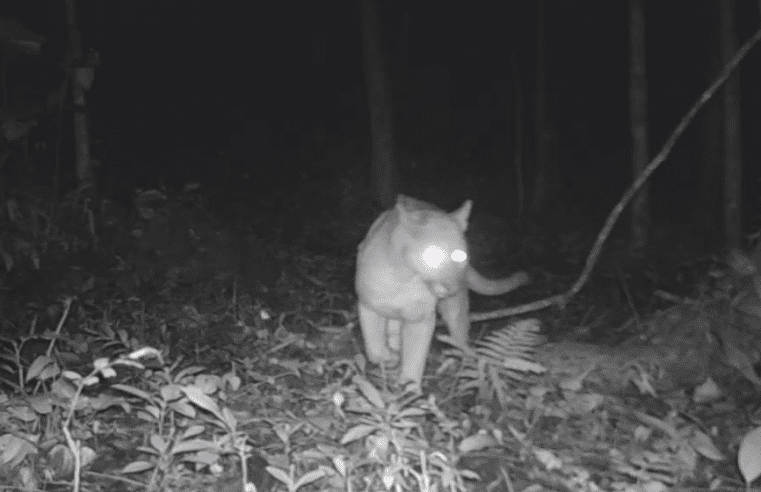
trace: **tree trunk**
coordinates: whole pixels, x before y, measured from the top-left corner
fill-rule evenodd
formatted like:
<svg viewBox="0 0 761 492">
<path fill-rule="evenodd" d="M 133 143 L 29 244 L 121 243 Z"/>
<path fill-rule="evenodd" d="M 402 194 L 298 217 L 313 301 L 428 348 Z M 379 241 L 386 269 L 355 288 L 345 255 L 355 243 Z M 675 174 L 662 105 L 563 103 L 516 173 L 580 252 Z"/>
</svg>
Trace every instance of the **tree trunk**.
<svg viewBox="0 0 761 492">
<path fill-rule="evenodd" d="M 411 158 L 410 151 L 412 143 L 410 139 L 419 137 L 417 133 L 411 130 L 409 112 L 409 86 L 410 74 L 409 49 L 411 14 L 407 11 L 402 14 L 401 28 L 394 51 L 395 55 L 390 65 L 389 76 L 392 81 L 392 109 L 394 114 L 392 128 L 394 139 L 396 171 L 403 177 L 405 172 L 410 170 Z"/>
<path fill-rule="evenodd" d="M 724 88 L 724 220 L 725 244 L 728 249 L 739 246 L 741 241 L 742 228 L 741 209 L 742 162 L 741 157 L 740 114 L 740 85 L 739 72 L 735 71 L 727 81 Z M 726 0 L 720 3 L 720 28 L 722 61 L 725 65 L 730 60 L 737 49 L 737 42 L 734 30 L 735 0 Z"/>
<path fill-rule="evenodd" d="M 544 44 L 545 40 L 544 29 L 544 0 L 537 0 L 537 7 L 538 16 L 537 23 L 537 54 L 536 77 L 536 115 L 535 124 L 536 158 L 531 208 L 533 213 L 538 214 L 544 209 L 547 193 L 547 174 L 550 139 L 550 131 L 548 127 L 546 101 L 546 74 Z"/>
<path fill-rule="evenodd" d="M 700 225 L 704 235 L 703 239 L 705 248 L 713 249 L 719 245 L 721 236 L 721 218 L 720 214 L 722 199 L 722 187 L 718 185 L 722 180 L 721 156 L 722 152 L 723 106 L 721 98 L 715 97 L 707 101 L 704 110 L 698 115 L 700 131 L 698 161 L 700 168 L 700 190 L 697 207 L 695 207 L 695 215 L 692 219 L 693 224 Z M 706 2 L 707 15 L 710 20 L 709 41 L 709 50 L 706 56 L 708 63 L 706 71 L 706 81 L 709 85 L 720 72 L 722 68 L 719 50 L 719 35 L 718 16 L 719 2 Z"/>
<path fill-rule="evenodd" d="M 361 8 L 363 65 L 370 115 L 370 128 L 372 141 L 371 160 L 371 178 L 375 200 L 385 207 L 391 207 L 395 202 L 398 189 L 398 172 L 394 158 L 395 154 L 395 144 L 393 132 L 394 115 L 386 62 L 382 46 L 377 0 L 362 0 Z"/>
<path fill-rule="evenodd" d="M 649 155 L 647 113 L 648 96 L 646 79 L 645 30 L 643 6 L 643 0 L 629 0 L 630 26 L 630 87 L 629 91 L 630 109 L 630 126 L 632 142 L 632 179 L 636 179 L 648 165 Z M 641 257 L 647 244 L 650 221 L 649 210 L 649 184 L 646 182 L 634 197 L 632 207 L 630 254 L 636 257 Z"/>
<path fill-rule="evenodd" d="M 85 112 L 85 93 L 89 88 L 90 78 L 89 83 L 83 83 L 79 69 L 82 64 L 81 34 L 78 28 L 74 0 L 66 0 L 66 19 L 68 31 L 66 66 L 69 71 L 68 76 L 71 77 L 74 113 L 75 165 L 75 172 L 78 188 L 92 183 L 93 175 L 90 154 L 90 143 L 87 119 Z"/>
<path fill-rule="evenodd" d="M 515 101 L 514 104 L 515 111 L 514 148 L 514 158 L 517 207 L 519 220 L 523 220 L 524 216 L 525 198 L 524 169 L 524 163 L 523 146 L 524 142 L 523 125 L 523 96 L 519 70 L 515 51 L 511 51 L 511 65 L 514 84 Z"/>
</svg>

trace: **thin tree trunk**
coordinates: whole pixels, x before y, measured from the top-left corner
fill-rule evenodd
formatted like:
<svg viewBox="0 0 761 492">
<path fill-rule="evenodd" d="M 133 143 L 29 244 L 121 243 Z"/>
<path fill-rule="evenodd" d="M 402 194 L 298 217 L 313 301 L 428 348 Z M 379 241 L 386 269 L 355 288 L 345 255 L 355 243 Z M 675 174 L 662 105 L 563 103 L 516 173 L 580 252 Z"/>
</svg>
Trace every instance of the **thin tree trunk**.
<svg viewBox="0 0 761 492">
<path fill-rule="evenodd" d="M 721 229 L 722 187 L 718 185 L 722 180 L 722 155 L 723 143 L 722 135 L 724 123 L 722 118 L 723 110 L 723 102 L 721 98 L 714 97 L 706 103 L 704 110 L 698 115 L 700 135 L 698 161 L 700 168 L 700 191 L 692 222 L 702 226 L 704 246 L 712 250 L 719 245 L 722 234 Z M 719 40 L 718 11 L 721 2 L 708 2 L 706 4 L 706 14 L 710 20 L 708 53 L 705 54 L 708 61 L 706 69 L 706 82 L 711 83 L 722 70 L 721 57 L 719 51 Z"/>
<path fill-rule="evenodd" d="M 390 207 L 395 203 L 398 185 L 398 172 L 394 158 L 395 154 L 395 145 L 393 133 L 393 120 L 392 101 L 385 57 L 382 48 L 377 0 L 362 0 L 361 10 L 363 59 L 363 64 L 370 115 L 370 128 L 372 141 L 371 162 L 371 179 L 375 198 L 383 207 Z"/>
<path fill-rule="evenodd" d="M 739 74 L 736 70 L 727 81 L 724 90 L 724 217 L 725 245 L 730 249 L 740 245 L 742 231 L 741 204 L 742 165 L 741 156 L 740 113 L 740 85 Z M 725 0 L 720 3 L 720 31 L 722 60 L 725 65 L 730 60 L 737 49 L 737 42 L 734 30 L 735 0 Z"/>
<path fill-rule="evenodd" d="M 547 193 L 547 184 L 548 154 L 550 142 L 550 133 L 547 121 L 546 95 L 545 41 L 544 0 L 537 0 L 537 7 L 538 16 L 537 23 L 537 55 L 536 78 L 536 126 L 535 130 L 536 148 L 536 158 L 531 208 L 533 213 L 538 214 L 544 209 Z"/>
<path fill-rule="evenodd" d="M 525 200 L 524 166 L 523 145 L 524 136 L 523 131 L 523 96 L 519 70 L 515 51 L 511 52 L 511 65 L 514 83 L 515 102 L 514 103 L 515 110 L 514 150 L 514 161 L 515 171 L 517 208 L 519 220 L 523 220 L 524 216 Z"/>
<path fill-rule="evenodd" d="M 394 116 L 392 128 L 394 136 L 396 171 L 401 175 L 410 170 L 411 159 L 410 150 L 412 143 L 409 139 L 417 137 L 417 133 L 410 130 L 409 109 L 409 86 L 407 82 L 410 78 L 409 47 L 411 15 L 409 11 L 402 14 L 401 29 L 394 52 L 393 65 L 391 65 L 394 69 L 389 71 L 391 80 L 395 82 L 402 81 L 404 82 L 392 84 L 392 108 Z"/>
<path fill-rule="evenodd" d="M 647 113 L 648 98 L 646 73 L 645 36 L 645 25 L 643 7 L 643 0 L 630 0 L 629 4 L 630 24 L 630 124 L 632 143 L 632 179 L 636 179 L 648 165 L 649 155 Z M 650 223 L 649 208 L 649 186 L 647 181 L 634 197 L 632 207 L 631 234 L 630 253 L 636 257 L 641 257 L 647 244 Z"/>
<path fill-rule="evenodd" d="M 81 66 L 82 57 L 81 36 L 77 23 L 75 4 L 74 0 L 66 0 L 66 19 L 68 31 L 66 66 L 70 71 L 67 75 L 72 78 L 72 90 L 74 111 L 73 118 L 75 146 L 75 173 L 78 187 L 92 183 L 93 175 L 90 157 L 90 145 L 87 118 L 84 111 L 85 103 L 85 93 L 89 86 L 85 88 L 78 82 L 76 70 Z"/>
</svg>

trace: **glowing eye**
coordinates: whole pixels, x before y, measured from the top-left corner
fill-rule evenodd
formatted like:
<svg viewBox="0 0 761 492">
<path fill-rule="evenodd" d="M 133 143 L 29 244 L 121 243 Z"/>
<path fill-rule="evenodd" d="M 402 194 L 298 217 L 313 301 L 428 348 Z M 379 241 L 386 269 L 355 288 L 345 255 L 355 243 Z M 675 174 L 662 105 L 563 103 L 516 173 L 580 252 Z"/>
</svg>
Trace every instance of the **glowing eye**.
<svg viewBox="0 0 761 492">
<path fill-rule="evenodd" d="M 459 263 L 466 261 L 467 257 L 467 255 L 465 251 L 459 249 L 452 251 L 451 257 L 454 262 Z"/>
<path fill-rule="evenodd" d="M 434 269 L 439 268 L 446 258 L 446 254 L 441 248 L 434 246 L 429 246 L 423 251 L 422 258 L 427 267 Z"/>
</svg>

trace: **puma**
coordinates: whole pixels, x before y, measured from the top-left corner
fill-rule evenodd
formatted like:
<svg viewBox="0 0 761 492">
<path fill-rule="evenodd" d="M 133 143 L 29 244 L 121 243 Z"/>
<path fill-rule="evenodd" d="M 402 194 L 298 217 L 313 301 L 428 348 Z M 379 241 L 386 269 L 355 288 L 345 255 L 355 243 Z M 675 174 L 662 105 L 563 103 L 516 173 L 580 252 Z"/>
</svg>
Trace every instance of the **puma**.
<svg viewBox="0 0 761 492">
<path fill-rule="evenodd" d="M 355 283 L 358 300 L 358 313 L 368 359 L 375 364 L 393 364 L 401 355 L 400 382 L 411 382 L 420 387 L 436 323 L 437 308 L 453 339 L 462 346 L 467 346 L 469 327 L 469 289 L 484 295 L 501 295 L 528 283 L 530 277 L 524 272 L 518 272 L 505 279 L 491 280 L 482 276 L 469 265 L 465 235 L 473 202 L 468 200 L 456 211 L 447 213 L 428 203 L 399 194 L 395 207 L 385 211 L 377 218 L 358 247 Z"/>
</svg>

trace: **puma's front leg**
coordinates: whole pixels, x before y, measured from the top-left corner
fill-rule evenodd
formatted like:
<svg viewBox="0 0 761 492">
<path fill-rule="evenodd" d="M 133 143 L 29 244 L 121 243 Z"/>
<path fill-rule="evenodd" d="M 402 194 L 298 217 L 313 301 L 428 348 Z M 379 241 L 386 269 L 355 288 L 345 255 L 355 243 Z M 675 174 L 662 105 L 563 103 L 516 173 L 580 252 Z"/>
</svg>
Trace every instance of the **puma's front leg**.
<svg viewBox="0 0 761 492">
<path fill-rule="evenodd" d="M 469 294 L 467 289 L 463 289 L 454 295 L 440 300 L 437 307 L 440 315 L 448 327 L 450 334 L 454 341 L 464 347 L 468 346 L 470 322 L 469 321 Z"/>
<path fill-rule="evenodd" d="M 374 311 L 358 303 L 358 313 L 364 341 L 366 354 L 368 358 L 372 363 L 380 365 L 384 364 L 392 358 L 387 343 L 387 319 Z"/>
<path fill-rule="evenodd" d="M 435 327 L 435 313 L 431 312 L 418 322 L 404 322 L 401 329 L 402 345 L 402 354 L 400 382 L 410 381 L 421 387 L 425 367 Z"/>
</svg>

